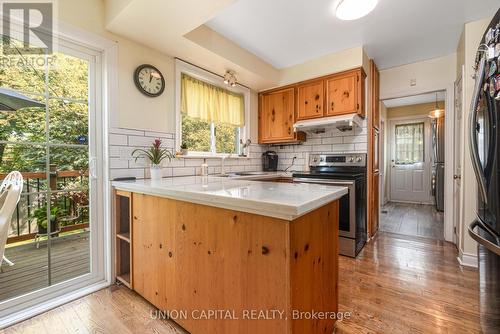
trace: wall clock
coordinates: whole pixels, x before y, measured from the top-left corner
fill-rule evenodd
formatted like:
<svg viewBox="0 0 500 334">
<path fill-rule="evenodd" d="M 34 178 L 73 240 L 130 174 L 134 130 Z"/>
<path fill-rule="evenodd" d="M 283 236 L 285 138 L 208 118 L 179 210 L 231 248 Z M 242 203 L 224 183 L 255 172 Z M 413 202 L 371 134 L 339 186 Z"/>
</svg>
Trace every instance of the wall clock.
<svg viewBox="0 0 500 334">
<path fill-rule="evenodd" d="M 165 88 L 165 81 L 163 76 L 161 72 L 155 67 L 148 64 L 144 64 L 137 67 L 134 73 L 134 82 L 137 88 L 144 94 L 150 97 L 155 97 L 160 96 L 163 92 Z"/>
</svg>

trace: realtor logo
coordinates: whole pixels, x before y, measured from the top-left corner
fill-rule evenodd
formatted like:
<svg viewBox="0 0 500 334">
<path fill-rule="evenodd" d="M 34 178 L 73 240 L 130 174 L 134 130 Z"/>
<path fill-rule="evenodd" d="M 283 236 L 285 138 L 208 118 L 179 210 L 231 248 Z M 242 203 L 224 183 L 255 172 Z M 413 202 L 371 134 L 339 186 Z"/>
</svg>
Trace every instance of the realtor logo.
<svg viewBox="0 0 500 334">
<path fill-rule="evenodd" d="M 54 19 L 52 2 L 26 2 L 2 1 L 2 21 L 3 53 L 6 55 L 19 54 L 52 54 L 54 45 L 53 32 L 53 27 Z"/>
</svg>

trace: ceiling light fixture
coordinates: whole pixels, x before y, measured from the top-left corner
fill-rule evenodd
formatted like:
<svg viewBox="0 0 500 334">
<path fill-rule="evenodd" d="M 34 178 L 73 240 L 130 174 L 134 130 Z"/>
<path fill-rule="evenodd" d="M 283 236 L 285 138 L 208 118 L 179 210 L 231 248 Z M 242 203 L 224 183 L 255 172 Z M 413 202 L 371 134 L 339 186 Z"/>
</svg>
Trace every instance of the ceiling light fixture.
<svg viewBox="0 0 500 334">
<path fill-rule="evenodd" d="M 234 87 L 236 86 L 237 80 L 235 74 L 237 73 L 233 72 L 235 71 L 229 70 L 225 73 L 224 78 L 224 84 Z"/>
<path fill-rule="evenodd" d="M 435 109 L 434 109 L 430 111 L 428 116 L 431 118 L 439 118 L 443 116 L 444 114 L 444 109 L 439 108 L 438 103 L 438 93 L 436 93 Z"/>
<path fill-rule="evenodd" d="M 378 3 L 378 0 L 340 0 L 335 8 L 335 13 L 338 18 L 342 20 L 355 20 L 365 16 L 375 9 Z"/>
</svg>

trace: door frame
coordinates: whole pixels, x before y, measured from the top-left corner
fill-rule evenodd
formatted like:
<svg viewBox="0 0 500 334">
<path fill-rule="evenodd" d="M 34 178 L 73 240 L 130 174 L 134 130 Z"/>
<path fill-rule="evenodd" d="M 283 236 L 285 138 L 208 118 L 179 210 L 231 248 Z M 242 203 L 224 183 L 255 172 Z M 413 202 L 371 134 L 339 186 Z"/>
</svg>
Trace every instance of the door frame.
<svg viewBox="0 0 500 334">
<path fill-rule="evenodd" d="M 100 204 L 96 209 L 96 232 L 91 241 L 91 247 L 96 246 L 97 254 L 91 254 L 92 268 L 94 272 L 56 284 L 46 289 L 36 291 L 5 301 L 0 307 L 0 329 L 11 325 L 106 287 L 110 285 L 112 276 L 111 207 L 111 188 L 109 180 L 108 148 L 108 130 L 111 117 L 111 110 L 115 110 L 118 103 L 118 74 L 117 70 L 118 62 L 118 50 L 117 43 L 92 33 L 85 31 L 57 21 L 58 31 L 53 37 L 63 42 L 78 45 L 97 54 L 95 65 L 96 72 L 94 92 L 89 91 L 89 99 L 94 99 L 95 107 L 95 124 L 101 131 L 94 131 L 95 153 L 96 157 L 93 171 L 99 177 L 96 192 L 100 198 L 96 201 Z M 11 27 L 23 32 L 23 25 L 12 18 Z"/>
<path fill-rule="evenodd" d="M 455 104 L 457 97 L 454 98 L 454 122 L 453 126 L 454 132 L 454 138 L 456 139 L 455 135 L 458 130 L 461 134 L 460 141 L 454 143 L 453 150 L 453 200 L 453 241 L 460 249 L 464 249 L 461 244 L 461 233 L 460 222 L 462 221 L 463 215 L 462 195 L 463 180 L 460 179 L 460 191 L 458 194 L 458 200 L 454 198 L 456 194 L 455 191 L 455 187 L 456 183 L 455 176 L 457 172 L 456 167 L 458 153 L 461 166 L 460 177 L 463 175 L 464 161 L 464 155 L 465 153 L 464 148 L 465 144 L 464 135 L 465 117 L 464 111 L 466 110 L 465 99 L 465 83 L 464 79 L 465 71 L 465 65 L 462 65 L 459 73 L 454 83 L 454 90 L 456 88 L 459 81 L 461 84 L 462 93 L 460 98 L 461 102 L 461 116 L 460 129 L 456 129 L 456 120 L 459 115 L 457 112 L 457 105 Z M 456 90 L 453 93 L 457 94 Z"/>
<path fill-rule="evenodd" d="M 454 105 L 454 81 L 453 81 L 444 86 L 432 86 L 432 84 L 427 87 L 421 88 L 405 88 L 395 93 L 384 95 L 380 97 L 381 101 L 418 95 L 422 94 L 433 93 L 437 91 L 445 91 L 445 133 L 453 133 L 455 112 L 453 107 Z M 453 243 L 453 164 L 447 163 L 445 165 L 445 183 L 444 196 L 445 200 L 444 207 L 444 238 L 445 240 Z M 445 140 L 445 161 L 453 161 L 454 157 L 453 149 L 455 139 L 451 136 L 452 140 Z"/>
<path fill-rule="evenodd" d="M 395 125 L 398 123 L 404 124 L 405 123 L 417 123 L 424 122 L 424 158 L 427 162 L 425 168 L 428 176 L 429 194 L 429 202 L 395 201 L 397 202 L 406 203 L 429 204 L 433 203 L 433 198 L 430 192 L 430 188 L 432 173 L 432 158 L 430 141 L 426 139 L 426 134 L 430 134 L 430 119 L 426 116 L 406 116 L 404 117 L 394 117 L 388 119 L 388 129 L 389 153 L 386 158 L 388 165 L 388 181 L 389 185 L 388 190 L 388 197 L 389 201 L 393 201 L 392 196 L 392 178 L 393 174 L 392 161 L 395 151 L 394 143 L 395 135 Z"/>
</svg>

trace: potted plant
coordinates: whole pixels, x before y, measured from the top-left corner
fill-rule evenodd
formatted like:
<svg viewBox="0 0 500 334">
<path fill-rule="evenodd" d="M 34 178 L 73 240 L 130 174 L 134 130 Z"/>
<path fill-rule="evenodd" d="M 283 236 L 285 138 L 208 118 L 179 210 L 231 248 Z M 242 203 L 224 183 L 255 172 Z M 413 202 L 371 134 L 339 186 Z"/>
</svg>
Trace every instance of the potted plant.
<svg viewBox="0 0 500 334">
<path fill-rule="evenodd" d="M 184 142 L 183 142 L 180 147 L 181 149 L 181 154 L 183 155 L 187 155 L 188 151 L 188 147 L 186 143 Z"/>
<path fill-rule="evenodd" d="M 47 211 L 47 203 L 38 208 L 34 211 L 32 217 L 36 218 L 36 222 L 38 227 L 38 234 L 47 234 L 48 230 Z M 52 233 L 58 230 L 58 220 L 61 215 L 64 214 L 64 210 L 54 205 L 50 209 L 50 223 L 51 221 L 50 229 Z"/>
<path fill-rule="evenodd" d="M 161 147 L 161 139 L 155 139 L 152 145 L 149 149 L 136 149 L 132 152 L 132 156 L 135 158 L 135 161 L 140 158 L 147 158 L 150 162 L 150 174 L 152 180 L 160 180 L 162 177 L 161 162 L 166 158 L 170 160 L 175 157 L 169 150 Z"/>
</svg>

